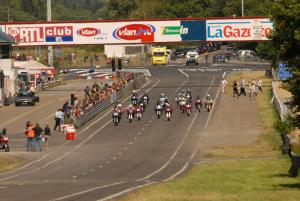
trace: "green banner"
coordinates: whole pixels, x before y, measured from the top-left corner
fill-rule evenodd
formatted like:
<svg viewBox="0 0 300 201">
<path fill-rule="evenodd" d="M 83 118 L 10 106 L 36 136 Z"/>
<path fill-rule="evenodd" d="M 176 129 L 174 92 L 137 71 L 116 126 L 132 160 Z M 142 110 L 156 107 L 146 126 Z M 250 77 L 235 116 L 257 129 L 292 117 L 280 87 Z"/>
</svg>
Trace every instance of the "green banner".
<svg viewBox="0 0 300 201">
<path fill-rule="evenodd" d="M 165 26 L 167 27 L 163 27 L 162 34 L 165 35 L 180 35 L 181 33 L 181 26 Z"/>
</svg>

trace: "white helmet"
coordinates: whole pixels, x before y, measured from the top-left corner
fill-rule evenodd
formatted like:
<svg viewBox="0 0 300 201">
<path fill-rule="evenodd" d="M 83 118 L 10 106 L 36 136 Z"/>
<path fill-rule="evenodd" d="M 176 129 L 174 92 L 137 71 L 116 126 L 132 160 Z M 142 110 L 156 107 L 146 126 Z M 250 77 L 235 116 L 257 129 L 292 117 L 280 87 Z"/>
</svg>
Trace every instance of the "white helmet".
<svg viewBox="0 0 300 201">
<path fill-rule="evenodd" d="M 164 93 L 163 94 L 162 92 L 161 97 L 164 97 Z"/>
</svg>

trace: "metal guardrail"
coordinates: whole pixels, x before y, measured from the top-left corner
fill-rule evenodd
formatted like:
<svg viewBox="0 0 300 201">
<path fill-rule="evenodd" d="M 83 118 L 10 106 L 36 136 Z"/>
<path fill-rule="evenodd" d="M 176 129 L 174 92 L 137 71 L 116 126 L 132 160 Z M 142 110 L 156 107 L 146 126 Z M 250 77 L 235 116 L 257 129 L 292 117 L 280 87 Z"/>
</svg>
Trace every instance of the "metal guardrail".
<svg viewBox="0 0 300 201">
<path fill-rule="evenodd" d="M 119 91 L 109 96 L 105 99 L 100 102 L 96 105 L 91 108 L 87 111 L 86 111 L 78 118 L 74 119 L 74 123 L 73 124 L 75 128 L 79 128 L 86 123 L 103 111 L 112 105 L 116 101 L 121 99 L 125 97 L 131 93 L 133 89 L 138 88 L 145 82 L 146 75 L 143 75 L 130 82 L 123 88 Z"/>
<path fill-rule="evenodd" d="M 282 121 L 284 121 L 288 115 L 289 111 L 287 106 L 283 103 L 281 102 L 280 98 L 279 98 L 276 90 L 275 89 L 275 85 L 273 81 L 272 84 L 273 103 L 277 112 L 280 117 Z"/>
</svg>

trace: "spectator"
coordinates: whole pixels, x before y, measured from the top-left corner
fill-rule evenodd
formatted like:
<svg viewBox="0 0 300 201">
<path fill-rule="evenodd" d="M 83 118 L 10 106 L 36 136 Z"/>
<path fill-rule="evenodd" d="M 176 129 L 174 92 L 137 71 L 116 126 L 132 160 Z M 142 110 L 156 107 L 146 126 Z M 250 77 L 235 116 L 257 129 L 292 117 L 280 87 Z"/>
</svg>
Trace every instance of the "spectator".
<svg viewBox="0 0 300 201">
<path fill-rule="evenodd" d="M 30 123 L 30 121 L 27 121 L 26 125 L 25 134 L 27 137 L 26 151 L 32 151 L 34 150 L 33 143 L 33 139 L 35 135 L 33 128 L 34 128 L 33 124 Z"/>
<path fill-rule="evenodd" d="M 61 123 L 63 122 L 64 114 L 61 109 L 58 109 L 55 114 L 55 122 L 54 131 L 56 131 L 56 128 L 59 127 L 59 131 L 61 131 Z"/>
<path fill-rule="evenodd" d="M 221 85 L 222 93 L 226 94 L 226 92 L 227 82 L 225 78 L 223 78 L 222 82 L 221 80 Z"/>
<path fill-rule="evenodd" d="M 44 129 L 44 136 L 45 140 L 44 149 L 47 150 L 49 141 L 51 135 L 51 131 L 48 123 L 47 123 L 45 128 Z"/>
<path fill-rule="evenodd" d="M 35 127 L 33 128 L 34 132 L 34 151 L 38 150 L 41 151 L 42 151 L 41 143 L 42 139 L 43 130 L 40 126 L 39 123 L 36 123 Z"/>
<path fill-rule="evenodd" d="M 242 77 L 241 84 L 240 94 L 246 96 L 246 83 L 244 79 Z"/>
<path fill-rule="evenodd" d="M 258 86 L 258 92 L 259 90 L 262 94 L 264 92 L 262 91 L 263 81 L 260 79 L 259 79 L 257 84 Z"/>
</svg>

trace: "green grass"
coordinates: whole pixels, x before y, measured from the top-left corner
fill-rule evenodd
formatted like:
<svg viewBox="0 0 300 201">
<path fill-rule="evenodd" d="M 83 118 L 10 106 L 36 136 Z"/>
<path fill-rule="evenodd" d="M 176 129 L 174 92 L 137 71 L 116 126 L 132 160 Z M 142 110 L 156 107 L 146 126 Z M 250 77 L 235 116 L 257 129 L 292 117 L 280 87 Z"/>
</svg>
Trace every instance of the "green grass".
<svg viewBox="0 0 300 201">
<path fill-rule="evenodd" d="M 4 172 L 12 170 L 18 167 L 22 164 L 22 161 L 18 159 L 14 158 L 10 158 L 1 156 L 0 159 L 0 172 Z"/>
<path fill-rule="evenodd" d="M 261 133 L 255 143 L 251 145 L 230 147 L 221 148 L 209 154 L 209 158 L 221 158 L 225 159 L 214 162 L 210 162 L 194 166 L 185 176 L 175 179 L 169 182 L 153 185 L 128 194 L 122 201 L 220 201 L 296 201 L 300 200 L 300 178 L 290 178 L 287 173 L 290 166 L 290 159 L 280 157 L 280 152 L 279 148 L 280 142 L 280 136 L 274 128 L 274 123 L 278 120 L 278 116 L 270 102 L 271 98 L 270 87 L 271 80 L 265 77 L 263 72 L 246 72 L 248 73 L 236 74 L 231 75 L 229 83 L 235 79 L 240 80 L 242 75 L 245 79 L 259 78 L 263 78 L 264 84 L 264 94 L 260 95 L 256 98 L 260 121 Z M 247 158 L 253 157 L 258 159 L 247 159 L 241 160 L 238 158 Z M 271 157 L 269 159 L 259 158 L 263 156 Z"/>
</svg>

